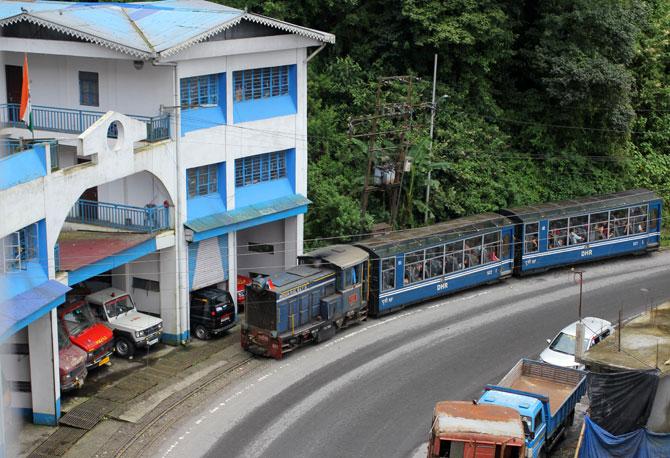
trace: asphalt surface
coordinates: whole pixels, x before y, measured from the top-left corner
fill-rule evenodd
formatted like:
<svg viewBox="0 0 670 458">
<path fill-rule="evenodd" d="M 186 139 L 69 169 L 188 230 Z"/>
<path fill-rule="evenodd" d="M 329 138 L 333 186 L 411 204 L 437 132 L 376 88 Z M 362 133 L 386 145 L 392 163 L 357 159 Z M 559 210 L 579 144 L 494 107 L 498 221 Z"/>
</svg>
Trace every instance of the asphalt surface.
<svg viewBox="0 0 670 458">
<path fill-rule="evenodd" d="M 496 285 L 479 288 L 410 308 L 390 316 L 350 328 L 326 343 L 291 353 L 282 361 L 267 360 L 257 369 L 213 397 L 201 411 L 184 412 L 183 420 L 163 437 L 160 448 L 146 453 L 153 456 L 270 457 L 399 457 L 424 456 L 432 410 L 438 400 L 477 398 L 484 384 L 497 382 L 521 357 L 537 357 L 547 343 L 561 328 L 577 319 L 578 288 L 568 268 L 522 279 L 511 279 Z M 584 266 L 583 314 L 616 321 L 620 308 L 626 318 L 670 297 L 670 251 L 645 256 L 626 258 Z"/>
</svg>

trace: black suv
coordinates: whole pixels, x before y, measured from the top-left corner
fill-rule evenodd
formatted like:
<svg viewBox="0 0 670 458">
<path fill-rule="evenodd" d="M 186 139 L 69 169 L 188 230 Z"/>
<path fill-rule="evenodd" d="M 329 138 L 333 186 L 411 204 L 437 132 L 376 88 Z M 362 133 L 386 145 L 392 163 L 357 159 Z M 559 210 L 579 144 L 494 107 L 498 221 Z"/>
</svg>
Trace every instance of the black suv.
<svg viewBox="0 0 670 458">
<path fill-rule="evenodd" d="M 190 299 L 190 320 L 191 332 L 198 338 L 204 340 L 209 339 L 213 334 L 217 334 L 227 330 L 235 325 L 239 319 L 235 305 L 229 292 L 216 288 L 206 288 L 200 290 L 191 292 Z"/>
</svg>

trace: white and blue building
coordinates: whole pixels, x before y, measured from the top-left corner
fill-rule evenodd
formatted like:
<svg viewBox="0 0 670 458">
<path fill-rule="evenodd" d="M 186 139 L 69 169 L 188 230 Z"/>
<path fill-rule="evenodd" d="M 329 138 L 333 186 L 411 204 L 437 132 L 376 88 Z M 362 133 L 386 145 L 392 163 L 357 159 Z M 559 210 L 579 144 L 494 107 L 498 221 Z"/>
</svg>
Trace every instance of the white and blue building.
<svg viewBox="0 0 670 458">
<path fill-rule="evenodd" d="M 166 342 L 175 344 L 189 340 L 189 291 L 214 285 L 235 291 L 237 274 L 274 271 L 293 266 L 303 244 L 303 216 L 307 209 L 307 63 L 324 45 L 335 42 L 333 35 L 216 4 L 197 0 L 171 0 L 143 3 L 78 3 L 39 1 L 0 1 L 0 240 L 3 244 L 0 271 L 0 339 L 6 411 L 26 413 L 35 423 L 55 424 L 60 414 L 60 393 L 58 377 L 57 306 L 67 301 L 72 289 L 105 282 L 133 293 L 139 309 L 162 316 Z M 35 134 L 28 131 L 18 116 L 24 54 L 28 58 Z"/>
</svg>

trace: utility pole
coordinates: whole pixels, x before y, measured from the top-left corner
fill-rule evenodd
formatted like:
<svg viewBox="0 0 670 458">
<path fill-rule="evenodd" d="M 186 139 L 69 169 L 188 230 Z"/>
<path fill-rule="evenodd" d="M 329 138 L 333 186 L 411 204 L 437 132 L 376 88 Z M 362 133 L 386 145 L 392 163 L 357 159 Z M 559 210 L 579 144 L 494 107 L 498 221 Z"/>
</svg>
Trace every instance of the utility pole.
<svg viewBox="0 0 670 458">
<path fill-rule="evenodd" d="M 438 56 L 437 52 L 434 56 L 434 66 L 433 79 L 432 94 L 431 109 L 430 132 L 429 155 L 429 167 L 427 181 L 425 204 L 424 224 L 428 224 L 429 205 L 431 181 L 431 175 L 432 169 L 430 165 L 432 161 L 432 155 L 434 132 L 434 123 L 436 108 L 436 82 L 437 72 Z"/>
<path fill-rule="evenodd" d="M 583 277 L 584 271 L 575 271 L 573 267 L 573 273 L 575 277 L 575 280 L 579 276 L 578 282 L 580 287 L 579 298 L 579 305 L 578 312 L 579 322 L 583 321 L 582 320 L 582 303 L 583 281 Z"/>
<path fill-rule="evenodd" d="M 582 302 L 583 280 L 583 275 L 584 271 L 576 271 L 573 269 L 574 278 L 580 277 L 578 281 L 580 286 L 579 301 L 579 307 L 578 309 L 579 321 L 576 326 L 575 358 L 578 362 L 582 358 L 584 350 L 584 335 L 585 333 L 584 324 L 582 321 Z"/>
</svg>

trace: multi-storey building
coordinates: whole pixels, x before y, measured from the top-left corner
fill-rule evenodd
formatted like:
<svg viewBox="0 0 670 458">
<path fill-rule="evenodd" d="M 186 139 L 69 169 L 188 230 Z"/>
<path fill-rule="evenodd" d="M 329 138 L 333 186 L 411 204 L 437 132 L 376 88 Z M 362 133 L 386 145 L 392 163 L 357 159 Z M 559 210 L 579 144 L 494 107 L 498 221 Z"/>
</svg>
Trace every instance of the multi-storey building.
<svg viewBox="0 0 670 458">
<path fill-rule="evenodd" d="M 214 284 L 231 290 L 234 297 L 237 273 L 270 272 L 293 265 L 302 247 L 303 215 L 307 208 L 307 63 L 325 44 L 334 42 L 335 36 L 205 1 L 171 0 L 149 3 L 79 3 L 40 1 L 0 1 L 0 132 L 0 240 L 3 244 L 0 271 L 0 342 L 3 346 L 2 366 L 10 407 L 30 413 L 36 423 L 55 424 L 60 412 L 57 308 L 75 292 L 86 292 L 103 283 L 134 293 L 138 308 L 160 315 L 164 321 L 164 341 L 173 344 L 189 339 L 189 291 Z M 19 118 L 24 61 L 28 60 L 33 132 Z"/>
</svg>

